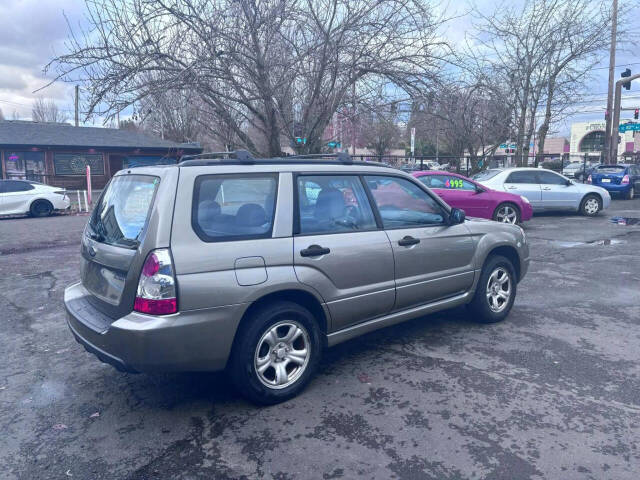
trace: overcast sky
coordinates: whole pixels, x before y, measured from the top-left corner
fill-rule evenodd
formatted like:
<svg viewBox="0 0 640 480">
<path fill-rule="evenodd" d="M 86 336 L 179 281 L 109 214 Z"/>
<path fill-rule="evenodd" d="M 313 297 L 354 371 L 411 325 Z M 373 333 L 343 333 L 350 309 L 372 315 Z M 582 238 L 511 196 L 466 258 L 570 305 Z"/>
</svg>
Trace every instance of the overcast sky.
<svg viewBox="0 0 640 480">
<path fill-rule="evenodd" d="M 65 51 L 64 43 L 68 32 L 64 14 L 74 26 L 83 20 L 84 0 L 0 0 L 0 17 L 3 21 L 0 31 L 0 108 L 7 119 L 12 118 L 14 110 L 20 118 L 26 119 L 30 118 L 32 101 L 39 95 L 53 99 L 69 118 L 73 120 L 73 86 L 60 83 L 56 83 L 40 93 L 33 92 L 47 83 L 48 79 L 43 76 L 42 69 L 52 57 Z M 608 56 L 593 72 L 593 81 L 578 107 L 585 113 L 575 115 L 556 127 L 559 134 L 568 135 L 571 121 L 602 120 L 606 101 Z M 468 8 L 463 6 L 466 2 L 457 2 L 453 0 L 445 6 L 452 14 L 463 15 L 449 23 L 445 35 L 454 43 L 461 42 L 472 20 L 470 15 L 464 15 Z M 633 52 L 619 51 L 617 55 L 616 78 L 627 65 L 635 72 L 640 71 L 640 45 Z M 624 107 L 640 107 L 640 85 L 634 84 L 631 91 L 625 94 Z M 633 0 L 622 0 L 636 5 L 633 17 L 633 30 L 640 33 L 640 2 Z M 476 0 L 482 9 L 492 10 L 500 2 L 496 0 Z M 626 113 L 621 118 L 628 118 L 630 114 Z"/>
</svg>

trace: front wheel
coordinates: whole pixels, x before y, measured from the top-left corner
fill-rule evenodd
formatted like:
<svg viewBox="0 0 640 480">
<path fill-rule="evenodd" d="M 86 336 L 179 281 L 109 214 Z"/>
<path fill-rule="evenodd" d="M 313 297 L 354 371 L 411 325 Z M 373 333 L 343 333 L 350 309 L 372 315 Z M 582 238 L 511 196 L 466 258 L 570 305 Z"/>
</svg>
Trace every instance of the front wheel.
<svg viewBox="0 0 640 480">
<path fill-rule="evenodd" d="M 508 315 L 514 303 L 517 287 L 517 282 L 514 267 L 508 258 L 498 255 L 493 255 L 488 258 L 481 273 L 474 297 L 468 307 L 475 320 L 484 323 L 494 323 L 504 320 Z"/>
<path fill-rule="evenodd" d="M 494 221 L 505 223 L 516 224 L 520 222 L 520 212 L 517 206 L 511 203 L 502 203 L 497 206 L 494 212 L 492 217 Z"/>
<path fill-rule="evenodd" d="M 588 194 L 583 200 L 581 204 L 580 210 L 583 215 L 588 216 L 594 216 L 598 214 L 602 208 L 602 203 L 599 197 L 593 194 Z"/>
<path fill-rule="evenodd" d="M 296 303 L 281 301 L 266 306 L 255 312 L 244 327 L 237 332 L 238 337 L 233 350 L 228 372 L 232 381 L 241 393 L 251 401 L 261 404 L 275 404 L 289 399 L 300 393 L 313 376 L 317 368 L 321 354 L 320 332 L 315 319 L 309 311 Z"/>
</svg>

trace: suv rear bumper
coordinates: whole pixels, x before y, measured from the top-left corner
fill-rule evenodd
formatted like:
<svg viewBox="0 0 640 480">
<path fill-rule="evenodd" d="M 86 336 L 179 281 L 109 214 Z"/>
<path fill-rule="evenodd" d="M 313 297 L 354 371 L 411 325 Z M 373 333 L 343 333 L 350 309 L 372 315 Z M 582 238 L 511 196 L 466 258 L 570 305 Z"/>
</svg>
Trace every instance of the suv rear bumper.
<svg viewBox="0 0 640 480">
<path fill-rule="evenodd" d="M 113 321 L 97 310 L 89 301 L 90 294 L 79 282 L 65 289 L 64 301 L 67 312 L 67 323 L 76 340 L 103 362 L 111 365 L 121 371 L 131 372 L 178 371 L 213 371 L 225 369 L 238 324 L 246 305 L 233 305 L 201 310 L 182 312 L 166 316 L 153 316 L 132 312 L 123 317 Z"/>
</svg>

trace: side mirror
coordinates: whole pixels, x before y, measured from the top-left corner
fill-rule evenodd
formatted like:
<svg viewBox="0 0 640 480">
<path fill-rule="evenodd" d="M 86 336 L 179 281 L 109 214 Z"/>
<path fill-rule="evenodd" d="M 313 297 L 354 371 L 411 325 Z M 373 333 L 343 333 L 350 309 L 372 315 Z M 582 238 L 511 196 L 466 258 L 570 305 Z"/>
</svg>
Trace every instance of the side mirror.
<svg viewBox="0 0 640 480">
<path fill-rule="evenodd" d="M 566 186 L 570 186 L 574 184 L 573 183 L 571 180 L 566 180 Z"/>
<path fill-rule="evenodd" d="M 455 225 L 460 224 L 464 222 L 466 217 L 464 211 L 460 209 L 456 208 L 452 208 L 449 215 L 449 224 L 451 225 Z"/>
<path fill-rule="evenodd" d="M 480 187 L 476 185 L 475 188 L 475 193 L 478 194 L 485 192 L 485 190 Z"/>
</svg>

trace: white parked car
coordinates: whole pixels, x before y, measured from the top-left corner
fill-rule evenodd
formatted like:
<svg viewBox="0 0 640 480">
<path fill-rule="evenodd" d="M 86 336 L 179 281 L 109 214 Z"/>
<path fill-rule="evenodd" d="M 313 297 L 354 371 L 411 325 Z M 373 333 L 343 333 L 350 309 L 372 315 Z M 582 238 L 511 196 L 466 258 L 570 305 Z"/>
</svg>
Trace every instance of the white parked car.
<svg viewBox="0 0 640 480">
<path fill-rule="evenodd" d="M 0 215 L 19 214 L 28 214 L 38 217 L 48 216 L 55 210 L 65 210 L 69 208 L 70 204 L 70 200 L 65 190 L 58 187 L 54 187 L 36 182 L 24 180 L 0 180 Z"/>
<path fill-rule="evenodd" d="M 587 184 L 577 183 L 570 179 L 551 170 L 534 168 L 510 168 L 508 169 L 490 169 L 475 177 L 476 181 L 490 188 L 520 195 L 527 198 L 535 211 L 563 210 L 576 211 L 588 216 L 593 216 L 609 206 L 611 198 L 608 192 L 602 188 Z"/>
</svg>

